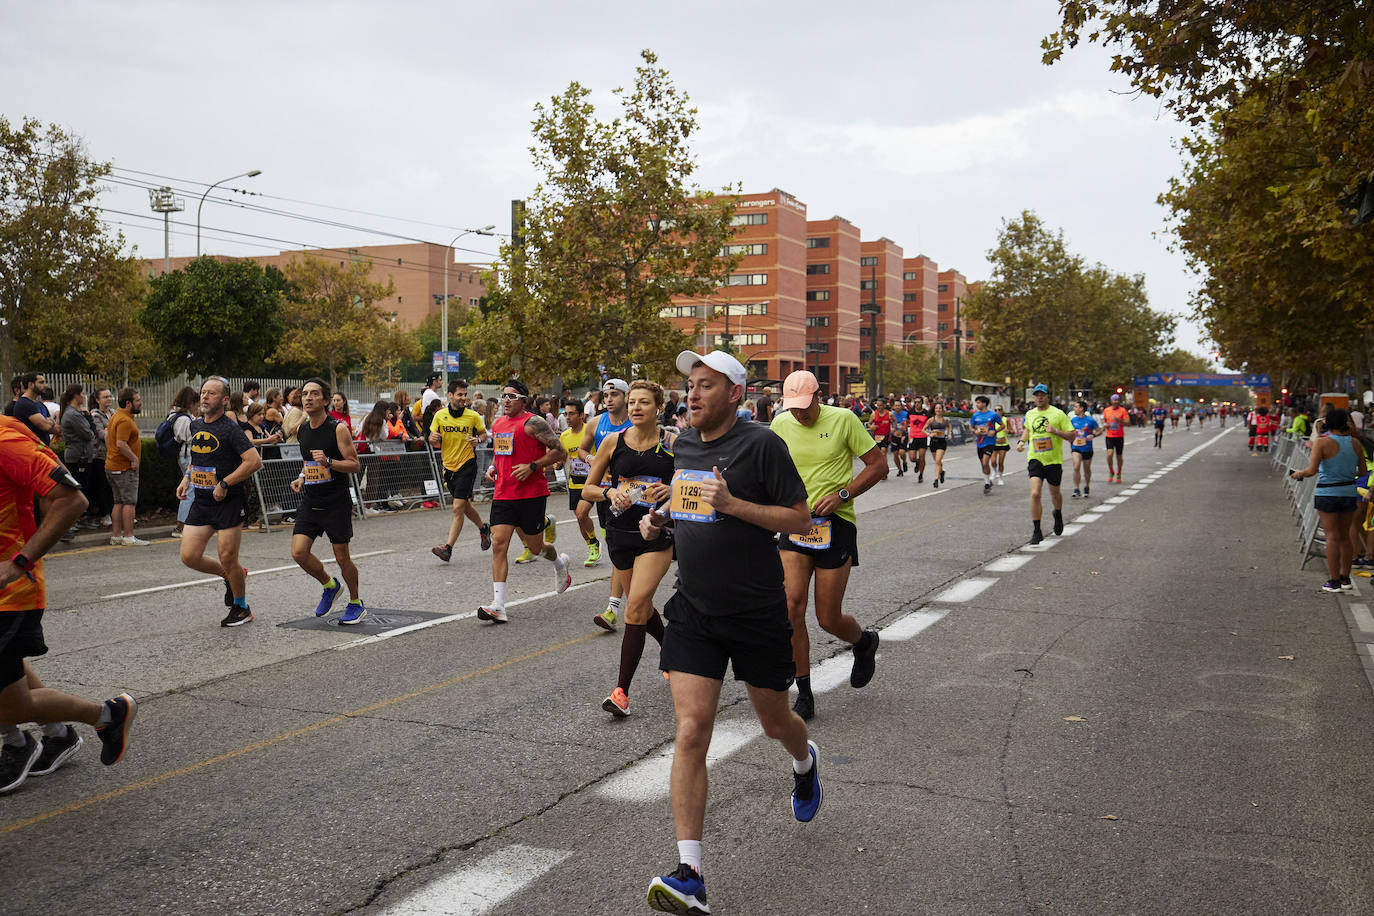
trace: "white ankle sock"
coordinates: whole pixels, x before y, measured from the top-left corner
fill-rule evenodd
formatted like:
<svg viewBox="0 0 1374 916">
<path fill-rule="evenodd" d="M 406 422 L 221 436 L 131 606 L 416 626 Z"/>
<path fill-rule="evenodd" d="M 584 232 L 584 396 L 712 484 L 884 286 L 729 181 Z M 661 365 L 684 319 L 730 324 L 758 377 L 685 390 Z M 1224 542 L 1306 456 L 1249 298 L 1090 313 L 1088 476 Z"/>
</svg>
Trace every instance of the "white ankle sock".
<svg viewBox="0 0 1374 916">
<path fill-rule="evenodd" d="M 801 775 L 810 772 L 814 763 L 809 750 L 804 760 L 793 760 L 792 762 L 794 773 Z"/>
<path fill-rule="evenodd" d="M 677 841 L 679 856 L 679 861 L 689 865 L 696 870 L 698 874 L 702 874 L 701 859 L 701 850 L 702 844 L 700 840 Z"/>
<path fill-rule="evenodd" d="M 624 599 L 623 597 L 611 597 L 609 600 L 609 607 L 618 614 L 620 613 L 623 607 Z"/>
<path fill-rule="evenodd" d="M 493 582 L 494 601 L 494 605 L 504 609 L 504 602 L 506 587 L 506 583 L 502 582 Z"/>
<path fill-rule="evenodd" d="M 49 737 L 61 737 L 66 735 L 67 731 L 67 727 L 66 723 L 59 722 L 45 724 L 41 726 L 43 735 Z"/>
</svg>

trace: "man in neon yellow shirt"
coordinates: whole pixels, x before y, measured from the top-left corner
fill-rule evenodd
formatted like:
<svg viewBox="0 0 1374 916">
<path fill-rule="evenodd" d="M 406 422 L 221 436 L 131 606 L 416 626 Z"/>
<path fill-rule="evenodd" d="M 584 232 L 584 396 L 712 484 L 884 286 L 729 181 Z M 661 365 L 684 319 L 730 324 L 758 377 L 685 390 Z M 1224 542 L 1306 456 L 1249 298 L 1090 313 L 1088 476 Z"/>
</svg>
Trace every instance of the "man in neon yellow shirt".
<svg viewBox="0 0 1374 916">
<path fill-rule="evenodd" d="M 1033 531 L 1030 544 L 1039 544 L 1043 539 L 1041 524 L 1042 509 L 1041 496 L 1043 484 L 1049 484 L 1053 509 L 1054 535 L 1061 535 L 1063 530 L 1061 482 L 1063 469 L 1062 440 L 1072 441 L 1077 434 L 1070 420 L 1062 410 L 1050 405 L 1049 390 L 1045 384 L 1037 384 L 1032 391 L 1036 406 L 1025 414 L 1023 431 L 1017 446 L 1018 451 L 1025 451 L 1028 441 L 1030 445 L 1028 468 L 1031 486 L 1030 502 Z"/>
<path fill-rule="evenodd" d="M 805 534 L 783 536 L 779 543 L 789 615 L 798 696 L 792 710 L 807 721 L 814 716 L 814 696 L 810 685 L 809 664 L 810 643 L 806 620 L 809 587 L 814 573 L 816 615 L 823 630 L 853 645 L 854 662 L 850 678 L 852 687 L 864 687 L 872 678 L 879 638 L 876 630 L 864 630 L 853 616 L 843 613 L 842 601 L 852 566 L 858 565 L 856 516 L 853 499 L 887 476 L 886 454 L 851 410 L 821 404 L 818 381 L 810 371 L 798 370 L 784 380 L 782 404 L 770 427 L 786 444 L 807 491 L 807 502 L 812 515 L 812 528 Z M 853 473 L 853 457 L 860 457 L 864 465 L 856 477 Z"/>
<path fill-rule="evenodd" d="M 471 504 L 477 471 L 477 464 L 473 443 L 485 440 L 487 433 L 482 416 L 468 406 L 468 382 L 463 379 L 456 379 L 449 383 L 448 405 L 435 413 L 431 424 L 430 445 L 442 448 L 443 478 L 452 498 L 452 518 L 446 542 L 432 549 L 432 553 L 446 563 L 450 561 L 453 547 L 462 529 L 465 517 L 478 527 L 481 550 L 488 550 L 491 546 L 491 530 Z"/>
</svg>

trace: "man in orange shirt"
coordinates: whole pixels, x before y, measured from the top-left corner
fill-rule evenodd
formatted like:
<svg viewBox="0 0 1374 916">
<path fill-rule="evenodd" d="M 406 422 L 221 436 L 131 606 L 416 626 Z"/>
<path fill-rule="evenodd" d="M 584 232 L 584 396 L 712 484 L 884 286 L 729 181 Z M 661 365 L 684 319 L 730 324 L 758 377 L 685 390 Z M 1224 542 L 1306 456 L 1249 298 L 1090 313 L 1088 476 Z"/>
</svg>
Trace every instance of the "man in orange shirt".
<svg viewBox="0 0 1374 916">
<path fill-rule="evenodd" d="M 94 726 L 103 745 L 101 761 L 110 766 L 123 757 L 137 705 L 126 692 L 100 705 L 44 686 L 25 659 L 47 653 L 41 624 L 46 602 L 42 557 L 87 507 L 79 484 L 46 446 L 21 422 L 7 416 L 0 419 L 0 737 L 0 794 L 14 790 L 31 774 L 42 775 L 53 772 L 81 746 L 82 740 L 66 722 L 77 721 Z M 44 726 L 41 743 L 18 725 L 34 721 Z M 41 527 L 35 523 L 34 499 L 39 499 L 43 521 Z"/>
<path fill-rule="evenodd" d="M 107 450 L 105 472 L 114 496 L 114 506 L 111 513 L 112 525 L 110 544 L 116 546 L 147 546 L 149 542 L 135 537 L 133 531 L 139 484 L 139 470 L 141 459 L 141 437 L 134 416 L 141 411 L 141 396 L 135 388 L 124 388 L 119 392 L 117 400 L 118 407 L 110 421 L 106 434 Z"/>
<path fill-rule="evenodd" d="M 1121 394 L 1111 394 L 1110 405 L 1103 412 L 1103 425 L 1105 429 L 1105 442 L 1109 474 L 1108 482 L 1122 483 L 1123 457 L 1125 429 L 1129 424 L 1129 413 L 1121 404 Z"/>
</svg>

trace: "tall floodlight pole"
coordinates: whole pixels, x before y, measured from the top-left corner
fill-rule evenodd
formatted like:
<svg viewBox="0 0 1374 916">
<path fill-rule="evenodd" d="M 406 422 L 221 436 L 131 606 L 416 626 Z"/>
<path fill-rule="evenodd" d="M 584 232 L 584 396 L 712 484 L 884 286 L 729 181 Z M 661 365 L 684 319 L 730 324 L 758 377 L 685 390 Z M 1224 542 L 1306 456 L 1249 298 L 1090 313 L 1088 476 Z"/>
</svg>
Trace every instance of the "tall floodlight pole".
<svg viewBox="0 0 1374 916">
<path fill-rule="evenodd" d="M 164 217 L 164 274 L 170 272 L 170 213 L 184 211 L 184 200 L 174 195 L 172 189 L 166 186 L 149 190 L 150 207 L 155 212 L 162 213 Z"/>
<path fill-rule="evenodd" d="M 196 254 L 198 258 L 201 253 L 201 211 L 206 198 L 213 189 L 218 186 L 234 179 L 246 177 L 251 178 L 261 174 L 261 170 L 255 169 L 231 176 L 216 182 L 210 186 L 202 196 L 198 205 L 197 214 L 197 235 Z"/>
<path fill-rule="evenodd" d="M 457 241 L 470 234 L 483 235 L 489 236 L 493 234 L 495 224 L 489 224 L 479 229 L 465 230 L 454 237 L 446 247 L 444 275 L 444 293 L 441 314 L 441 369 L 443 389 L 446 393 L 448 383 L 447 374 L 449 291 L 449 268 L 454 256 L 453 248 Z"/>
</svg>

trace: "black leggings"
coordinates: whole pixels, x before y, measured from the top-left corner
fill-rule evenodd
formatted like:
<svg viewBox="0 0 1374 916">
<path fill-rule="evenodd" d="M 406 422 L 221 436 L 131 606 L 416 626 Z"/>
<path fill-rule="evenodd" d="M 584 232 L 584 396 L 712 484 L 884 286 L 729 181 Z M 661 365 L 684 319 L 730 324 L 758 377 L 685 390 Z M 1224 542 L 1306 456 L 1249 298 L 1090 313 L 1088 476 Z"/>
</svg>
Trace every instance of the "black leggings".
<svg viewBox="0 0 1374 916">
<path fill-rule="evenodd" d="M 98 520 L 111 514 L 114 504 L 113 493 L 105 473 L 105 462 L 103 458 L 98 458 L 86 466 L 85 477 L 77 476 L 88 502 L 87 516 Z"/>
</svg>

